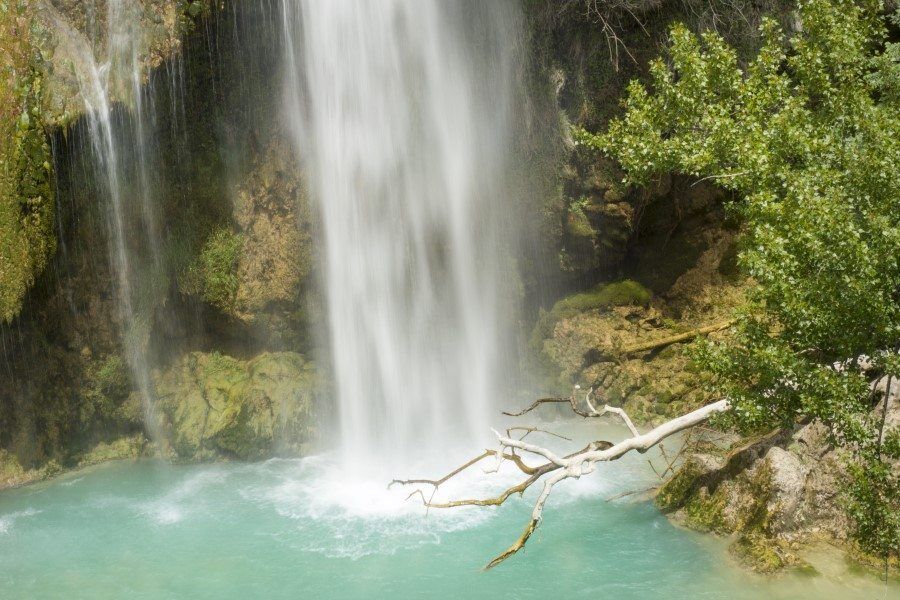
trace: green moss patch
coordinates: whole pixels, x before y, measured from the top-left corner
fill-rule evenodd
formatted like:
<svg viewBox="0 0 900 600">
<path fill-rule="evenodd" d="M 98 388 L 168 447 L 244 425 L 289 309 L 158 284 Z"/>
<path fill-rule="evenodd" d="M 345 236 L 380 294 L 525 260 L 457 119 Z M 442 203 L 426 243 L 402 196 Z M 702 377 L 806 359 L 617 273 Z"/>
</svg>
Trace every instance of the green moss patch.
<svg viewBox="0 0 900 600">
<path fill-rule="evenodd" d="M 242 236 L 226 228 L 219 228 L 212 233 L 206 241 L 199 255 L 181 278 L 181 289 L 185 293 L 202 297 L 205 301 L 226 313 L 233 311 L 239 283 L 237 272 L 237 266 L 242 246 Z"/>
<path fill-rule="evenodd" d="M 121 438 L 108 443 L 102 442 L 98 444 L 81 458 L 77 466 L 81 467 L 115 460 L 134 459 L 139 458 L 144 452 L 146 445 L 146 440 L 140 433 L 135 435 Z"/>
<path fill-rule="evenodd" d="M 52 159 L 41 118 L 41 108 L 43 93 L 42 55 L 31 43 L 31 28 L 35 26 L 34 16 L 28 3 L 3 3 L 0 7 L 0 88 L 0 321 L 9 321 L 19 313 L 24 296 L 44 269 L 57 246 L 53 228 L 54 206 L 52 183 Z"/>
<path fill-rule="evenodd" d="M 207 354 L 196 352 L 187 355 L 158 378 L 156 384 L 159 408 L 172 449 L 179 458 L 187 460 L 207 460 L 219 458 L 258 459 L 283 451 L 290 454 L 299 454 L 313 435 L 315 398 L 321 384 L 315 366 L 298 354 L 289 352 L 265 353 L 245 362 L 219 353 Z"/>
<path fill-rule="evenodd" d="M 632 280 L 624 280 L 619 282 L 599 284 L 590 290 L 572 295 L 557 302 L 550 313 L 558 319 L 581 312 L 618 306 L 637 305 L 647 305 L 652 295 L 650 291 L 639 283 Z"/>
</svg>

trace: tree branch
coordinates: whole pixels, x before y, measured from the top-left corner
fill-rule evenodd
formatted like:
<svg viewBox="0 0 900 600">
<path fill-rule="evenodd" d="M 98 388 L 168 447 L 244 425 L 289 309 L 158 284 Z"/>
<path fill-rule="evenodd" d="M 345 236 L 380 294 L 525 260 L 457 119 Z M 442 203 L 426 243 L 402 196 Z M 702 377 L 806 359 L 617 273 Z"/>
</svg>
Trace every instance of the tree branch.
<svg viewBox="0 0 900 600">
<path fill-rule="evenodd" d="M 632 436 L 616 444 L 601 440 L 588 444 L 585 448 L 562 457 L 547 448 L 524 441 L 524 437 L 517 439 L 511 437 L 510 432 L 517 428 L 511 428 L 505 437 L 495 430 L 500 446 L 499 451 L 488 450 L 438 480 L 417 479 L 392 481 L 390 485 L 423 483 L 431 485 L 435 488 L 481 460 L 491 455 L 514 462 L 528 477 L 519 483 L 504 490 L 496 496 L 479 499 L 466 499 L 437 503 L 425 499 L 424 493 L 418 491 L 426 508 L 451 508 L 463 506 L 500 506 L 513 494 L 521 495 L 534 484 L 543 479 L 543 487 L 533 507 L 531 519 L 520 536 L 505 550 L 490 561 L 484 569 L 493 568 L 523 548 L 542 520 L 543 509 L 555 485 L 567 479 L 577 479 L 594 471 L 597 463 L 616 460 L 632 451 L 643 453 L 670 436 L 704 422 L 714 415 L 731 409 L 728 400 L 720 400 L 662 424 L 643 434 L 639 433 L 625 412 L 620 408 L 605 406 L 602 411 L 596 411 L 590 401 L 591 389 L 585 398 L 591 412 L 578 411 L 574 394 L 568 399 L 543 399 L 536 401 L 528 408 L 517 414 L 524 414 L 544 402 L 568 402 L 577 414 L 593 417 L 612 412 L 619 415 L 625 422 L 631 432 Z M 516 451 L 545 458 L 546 462 L 536 467 L 527 467 Z M 528 434 L 532 428 L 524 428 Z"/>
<path fill-rule="evenodd" d="M 648 342 L 644 342 L 626 347 L 621 351 L 622 355 L 626 357 L 643 352 L 665 347 L 673 344 L 689 340 L 699 336 L 704 335 L 725 329 L 734 325 L 735 320 L 730 320 L 724 322 L 696 329 L 683 333 Z"/>
</svg>

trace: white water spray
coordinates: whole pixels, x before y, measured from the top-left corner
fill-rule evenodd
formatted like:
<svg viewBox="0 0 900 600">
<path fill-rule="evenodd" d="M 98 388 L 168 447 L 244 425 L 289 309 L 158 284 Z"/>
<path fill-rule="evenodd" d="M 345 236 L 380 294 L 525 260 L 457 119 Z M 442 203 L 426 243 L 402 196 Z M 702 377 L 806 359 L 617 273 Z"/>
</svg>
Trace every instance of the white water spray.
<svg viewBox="0 0 900 600">
<path fill-rule="evenodd" d="M 283 0 L 286 58 L 287 111 L 299 152 L 307 159 L 323 225 L 330 347 L 338 398 L 341 444 L 346 469 L 401 468 L 413 457 L 439 452 L 451 442 L 470 443 L 490 433 L 488 425 L 503 379 L 513 304 L 503 295 L 511 265 L 504 258 L 511 230 L 504 182 L 510 156 L 518 14 L 512 2 L 450 3 L 438 0 L 341 1 Z"/>
</svg>

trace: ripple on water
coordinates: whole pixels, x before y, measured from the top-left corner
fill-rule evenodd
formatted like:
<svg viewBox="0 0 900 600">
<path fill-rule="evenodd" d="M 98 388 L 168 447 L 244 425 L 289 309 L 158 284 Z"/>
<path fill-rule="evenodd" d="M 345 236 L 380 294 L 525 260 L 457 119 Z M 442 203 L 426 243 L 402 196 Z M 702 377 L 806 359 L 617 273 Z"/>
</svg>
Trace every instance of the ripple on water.
<svg viewBox="0 0 900 600">
<path fill-rule="evenodd" d="M 10 532 L 15 524 L 19 520 L 37 515 L 42 511 L 30 508 L 25 510 L 15 511 L 4 515 L 0 515 L 0 534 L 6 534 Z"/>
<path fill-rule="evenodd" d="M 163 526 L 175 524 L 182 521 L 189 515 L 203 509 L 204 492 L 210 488 L 220 484 L 228 478 L 229 472 L 225 467 L 215 466 L 192 474 L 176 482 L 164 494 L 149 501 L 137 504 L 137 510 L 142 516 L 148 517 L 157 525 Z"/>
<path fill-rule="evenodd" d="M 0 514 L 0 574 L 0 598 L 189 598 L 294 600 L 301 589 L 307 597 L 336 599 L 386 597 L 397 599 L 458 597 L 495 598 L 687 598 L 861 600 L 898 597 L 896 588 L 850 574 L 841 559 L 809 560 L 821 575 L 815 577 L 786 573 L 777 577 L 760 577 L 735 568 L 725 551 L 727 542 L 673 528 L 650 504 L 608 503 L 601 499 L 656 482 L 643 455 L 558 489 L 548 507 L 545 523 L 522 555 L 485 575 L 478 568 L 520 532 L 533 503 L 534 493 L 497 510 L 424 511 L 419 498 L 407 499 L 409 488 L 388 490 L 382 478 L 348 484 L 331 457 L 161 469 L 142 463 L 105 467 L 85 474 L 76 491 L 55 481 L 35 488 L 8 491 Z M 454 487 L 441 490 L 442 497 L 485 496 L 522 477 L 512 469 L 486 476 L 477 467 Z M 410 468 L 410 473 L 441 473 L 442 468 Z"/>
</svg>

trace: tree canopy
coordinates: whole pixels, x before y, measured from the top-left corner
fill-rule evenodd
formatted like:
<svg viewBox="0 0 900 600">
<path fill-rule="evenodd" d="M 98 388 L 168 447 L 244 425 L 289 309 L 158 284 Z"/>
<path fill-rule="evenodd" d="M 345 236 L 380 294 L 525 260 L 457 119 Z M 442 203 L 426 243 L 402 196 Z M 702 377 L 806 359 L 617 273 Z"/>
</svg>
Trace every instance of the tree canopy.
<svg viewBox="0 0 900 600">
<path fill-rule="evenodd" d="M 897 554 L 900 517 L 899 482 L 886 460 L 900 457 L 897 430 L 885 432 L 879 414 L 872 409 L 879 396 L 871 391 L 873 377 L 896 378 L 900 373 L 897 355 L 900 330 L 900 49 L 887 35 L 897 15 L 886 18 L 881 3 L 873 0 L 805 0 L 799 4 L 796 32 L 788 37 L 773 20 L 763 22 L 761 47 L 755 58 L 742 66 L 735 50 L 713 31 L 696 36 L 679 24 L 672 28 L 666 57 L 651 62 L 648 82 L 634 81 L 629 85 L 622 115 L 601 135 L 576 130 L 578 142 L 598 148 L 620 161 L 632 182 L 645 183 L 661 173 L 674 172 L 714 181 L 737 198 L 731 207 L 745 226 L 739 261 L 754 283 L 751 298 L 729 342 L 701 344 L 695 356 L 710 375 L 714 389 L 732 400 L 731 422 L 748 429 L 790 424 L 802 419 L 817 418 L 829 426 L 835 442 L 854 449 L 853 481 L 847 503 L 863 548 L 881 555 Z"/>
</svg>

